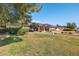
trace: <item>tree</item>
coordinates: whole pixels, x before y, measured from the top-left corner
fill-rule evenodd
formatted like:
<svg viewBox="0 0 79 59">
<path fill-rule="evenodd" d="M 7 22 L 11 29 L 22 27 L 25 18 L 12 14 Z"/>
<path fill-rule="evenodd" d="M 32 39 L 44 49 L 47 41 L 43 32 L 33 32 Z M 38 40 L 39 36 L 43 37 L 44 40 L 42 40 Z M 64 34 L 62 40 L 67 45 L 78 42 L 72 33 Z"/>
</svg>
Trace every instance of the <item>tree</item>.
<svg viewBox="0 0 79 59">
<path fill-rule="evenodd" d="M 4 7 L 1 3 L 0 6 L 0 21 L 1 25 L 2 25 L 7 22 L 9 14 L 8 16 L 8 9 L 7 11 L 6 7 Z"/>
<path fill-rule="evenodd" d="M 31 15 L 30 17 L 31 13 L 36 12 L 37 12 L 41 9 L 41 5 L 40 4 L 32 3 L 20 3 L 16 4 L 16 3 L 11 4 L 5 3 L 7 4 L 0 4 L 0 23 L 6 24 L 9 23 L 11 24 L 16 23 L 20 23 L 18 22 L 22 23 L 26 21 L 27 20 L 31 20 Z"/>
<path fill-rule="evenodd" d="M 71 22 L 68 22 L 66 27 L 70 29 L 73 29 L 74 30 L 77 26 L 75 22 L 69 23 Z"/>
<path fill-rule="evenodd" d="M 25 22 L 27 19 L 27 21 L 32 19 L 31 18 L 29 15 L 34 12 L 38 12 L 41 8 L 41 5 L 39 4 L 34 3 L 30 3 L 26 4 L 27 3 L 24 3 L 20 4 L 12 4 L 12 5 L 16 11 L 17 12 L 21 15 L 20 16 L 21 22 Z"/>
<path fill-rule="evenodd" d="M 77 27 L 76 23 L 74 21 L 72 24 L 74 29 Z"/>
<path fill-rule="evenodd" d="M 30 28 L 35 30 L 38 29 L 38 24 L 36 23 L 32 23 L 30 26 Z"/>
</svg>

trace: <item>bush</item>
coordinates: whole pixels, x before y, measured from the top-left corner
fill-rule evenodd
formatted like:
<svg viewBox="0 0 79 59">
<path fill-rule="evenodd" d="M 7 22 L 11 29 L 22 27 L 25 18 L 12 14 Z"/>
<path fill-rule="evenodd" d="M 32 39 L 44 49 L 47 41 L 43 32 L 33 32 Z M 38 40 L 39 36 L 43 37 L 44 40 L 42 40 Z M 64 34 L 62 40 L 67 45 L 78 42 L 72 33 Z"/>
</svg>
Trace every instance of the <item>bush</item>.
<svg viewBox="0 0 79 59">
<path fill-rule="evenodd" d="M 1 34 L 6 32 L 6 29 L 4 28 L 2 29 L 0 29 L 0 32 Z"/>
<path fill-rule="evenodd" d="M 17 34 L 17 33 L 20 28 L 8 28 L 7 27 L 6 32 L 9 32 L 9 34 Z"/>
<path fill-rule="evenodd" d="M 20 28 L 1 28 L 0 30 L 0 34 L 2 34 L 8 32 L 10 34 L 17 34 L 17 33 Z"/>
<path fill-rule="evenodd" d="M 17 33 L 17 35 L 24 35 L 27 31 L 28 33 L 29 29 L 25 27 L 23 27 L 20 29 L 19 30 Z"/>
<path fill-rule="evenodd" d="M 5 38 L 4 41 L 5 39 L 8 43 L 8 41 L 11 42 L 18 42 L 23 40 L 21 38 L 17 36 L 12 35 L 10 36 Z"/>
<path fill-rule="evenodd" d="M 69 34 L 73 34 L 73 32 L 69 32 Z"/>
</svg>

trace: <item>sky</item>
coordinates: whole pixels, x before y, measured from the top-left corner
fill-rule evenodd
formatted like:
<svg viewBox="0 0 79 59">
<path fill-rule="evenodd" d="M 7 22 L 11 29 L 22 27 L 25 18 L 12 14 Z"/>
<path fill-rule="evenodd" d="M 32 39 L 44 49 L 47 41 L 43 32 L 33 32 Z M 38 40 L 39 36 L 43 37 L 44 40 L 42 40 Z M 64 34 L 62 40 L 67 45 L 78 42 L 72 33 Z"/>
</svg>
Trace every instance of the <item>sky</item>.
<svg viewBox="0 0 79 59">
<path fill-rule="evenodd" d="M 76 4 L 72 3 L 45 3 L 41 4 L 43 5 L 42 9 L 38 12 L 33 13 L 32 16 L 32 22 L 43 23 L 47 23 L 53 25 L 59 24 L 60 25 L 66 25 L 67 22 L 74 22 L 78 25 L 76 26 L 79 26 L 79 4 L 75 3 Z"/>
</svg>

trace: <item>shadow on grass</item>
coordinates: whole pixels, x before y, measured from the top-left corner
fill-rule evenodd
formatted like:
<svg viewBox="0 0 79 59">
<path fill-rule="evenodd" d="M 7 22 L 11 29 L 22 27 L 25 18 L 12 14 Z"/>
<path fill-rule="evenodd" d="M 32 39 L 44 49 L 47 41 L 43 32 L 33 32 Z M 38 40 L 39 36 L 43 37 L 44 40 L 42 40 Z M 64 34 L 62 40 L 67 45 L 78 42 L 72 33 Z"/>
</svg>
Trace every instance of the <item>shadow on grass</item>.
<svg viewBox="0 0 79 59">
<path fill-rule="evenodd" d="M 18 37 L 14 36 L 9 36 L 11 37 L 8 37 L 0 41 L 0 47 L 13 43 L 22 41 L 22 39 Z"/>
</svg>

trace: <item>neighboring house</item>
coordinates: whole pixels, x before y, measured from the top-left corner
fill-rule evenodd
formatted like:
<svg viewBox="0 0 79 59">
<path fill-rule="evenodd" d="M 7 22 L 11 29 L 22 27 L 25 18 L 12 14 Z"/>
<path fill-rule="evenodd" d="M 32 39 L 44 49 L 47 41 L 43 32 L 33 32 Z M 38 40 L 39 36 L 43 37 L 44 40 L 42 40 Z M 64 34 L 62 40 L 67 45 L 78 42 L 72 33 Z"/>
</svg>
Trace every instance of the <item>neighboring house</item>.
<svg viewBox="0 0 79 59">
<path fill-rule="evenodd" d="M 42 32 L 49 31 L 50 25 L 48 24 L 38 24 L 38 31 L 40 32 L 44 31 Z"/>
<path fill-rule="evenodd" d="M 43 32 L 50 31 L 48 32 L 57 31 L 61 31 L 66 27 L 64 26 L 58 26 L 60 25 L 55 26 L 48 24 L 47 24 L 35 23 L 39 25 L 38 26 L 35 31 L 34 29 L 34 31 Z"/>
<path fill-rule="evenodd" d="M 58 26 L 53 26 L 48 30 L 54 34 L 52 35 L 57 34 L 61 34 L 61 33 L 65 27 L 66 26 L 60 26 L 56 25 Z"/>
<path fill-rule="evenodd" d="M 75 32 L 78 33 L 79 33 L 79 28 L 77 28 Z"/>
<path fill-rule="evenodd" d="M 66 27 L 64 26 L 52 26 L 49 30 L 50 32 L 55 31 L 64 31 L 62 30 Z"/>
</svg>

